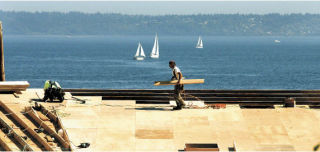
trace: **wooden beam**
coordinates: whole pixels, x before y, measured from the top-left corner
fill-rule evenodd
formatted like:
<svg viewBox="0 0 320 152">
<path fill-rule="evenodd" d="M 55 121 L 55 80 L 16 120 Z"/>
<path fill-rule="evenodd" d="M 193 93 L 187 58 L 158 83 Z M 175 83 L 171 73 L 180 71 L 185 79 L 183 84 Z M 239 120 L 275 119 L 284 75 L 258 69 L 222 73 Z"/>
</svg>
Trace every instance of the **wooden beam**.
<svg viewBox="0 0 320 152">
<path fill-rule="evenodd" d="M 181 97 L 185 100 L 197 100 L 199 99 L 205 101 L 280 101 L 280 102 L 284 101 L 285 97 L 197 97 L 183 96 Z M 175 99 L 171 96 L 103 96 L 102 99 L 105 100 L 172 100 Z M 320 98 L 318 98 L 319 99 L 320 101 Z"/>
<path fill-rule="evenodd" d="M 185 146 L 184 151 L 212 151 L 210 152 L 215 151 L 219 151 L 219 147 L 218 144 L 214 144 L 198 143 L 186 143 Z"/>
<path fill-rule="evenodd" d="M 0 82 L 0 88 L 3 89 L 25 89 L 29 87 L 31 85 L 27 82 L 29 81 L 6 81 L 4 82 Z"/>
<path fill-rule="evenodd" d="M 56 139 L 57 139 L 57 140 L 63 147 L 65 152 L 66 151 L 70 151 L 70 144 L 69 144 L 60 136 L 45 123 L 38 117 L 36 116 L 35 111 L 31 108 L 33 107 L 26 107 L 26 111 L 28 111 L 27 114 L 37 123 L 47 132 Z"/>
<path fill-rule="evenodd" d="M 1 20 L 0 23 L 0 81 L 5 81 L 5 71 L 4 67 L 5 69 L 4 64 L 4 54 L 3 39 L 2 24 Z"/>
<path fill-rule="evenodd" d="M 49 144 L 42 138 L 33 130 L 14 112 L 4 103 L 1 101 L 0 100 L 0 105 L 6 112 L 11 114 L 10 116 L 18 123 L 24 128 L 25 128 L 28 133 L 37 141 L 39 145 L 43 146 L 46 151 L 53 151 L 53 150 Z"/>
<path fill-rule="evenodd" d="M 70 88 L 72 89 L 62 89 L 66 92 L 72 92 L 70 93 L 75 92 L 166 92 L 171 91 L 173 90 L 159 89 L 78 89 L 72 88 L 74 89 Z"/>
<path fill-rule="evenodd" d="M 320 93 L 186 93 L 186 95 L 190 96 L 201 97 L 320 97 Z M 73 92 L 72 95 L 75 96 L 173 96 L 173 93 L 159 93 L 141 92 Z"/>
<path fill-rule="evenodd" d="M 136 104 L 170 104 L 169 100 L 136 100 Z"/>
<path fill-rule="evenodd" d="M 320 90 L 222 90 L 202 89 L 198 89 L 196 90 L 185 90 L 186 93 L 233 93 L 231 94 L 238 93 L 245 93 L 249 94 L 262 93 L 320 93 Z M 167 90 L 169 89 L 64 89 L 65 92 L 78 93 L 90 93 L 88 92 L 95 93 L 107 93 L 105 92 L 113 93 L 133 92 L 156 93 L 173 93 L 173 89 Z"/>
<path fill-rule="evenodd" d="M 62 129 L 63 133 L 63 136 L 62 137 L 67 144 L 69 144 L 69 151 L 73 151 L 69 137 L 66 130 L 63 125 L 61 120 L 57 115 L 52 112 L 48 110 L 42 105 L 40 104 L 41 109 L 41 113 L 47 116 L 50 120 L 52 122 L 56 124 L 57 124 L 58 128 L 59 129 L 57 130 Z"/>
<path fill-rule="evenodd" d="M 182 79 L 180 82 L 180 84 L 197 84 L 204 83 L 204 79 Z M 179 80 L 175 80 L 171 81 L 157 81 L 153 84 L 156 86 L 163 85 L 176 85 L 178 81 Z"/>
<path fill-rule="evenodd" d="M 21 147 L 20 148 L 24 148 L 25 151 L 34 151 L 28 143 L 27 145 L 27 142 L 20 136 L 16 133 L 12 127 L 9 127 L 11 126 L 7 124 L 4 120 L 0 118 L 0 123 L 1 127 L 3 127 L 7 129 L 9 132 L 10 130 L 10 133 L 16 142 L 20 144 Z M 20 149 L 22 150 L 24 149 Z"/>
<path fill-rule="evenodd" d="M 47 116 L 50 120 L 52 122 L 56 124 L 58 123 L 58 117 L 54 114 L 48 110 L 42 105 L 40 103 L 41 111 L 42 114 Z"/>
<path fill-rule="evenodd" d="M 279 104 L 284 103 L 284 99 L 291 97 L 295 98 L 296 104 L 301 105 L 320 105 L 320 90 L 203 90 L 185 90 L 182 95 L 185 100 L 192 100 L 199 99 L 204 101 L 207 103 L 214 103 L 237 104 L 243 103 L 246 104 L 264 104 L 263 101 L 267 104 Z M 65 89 L 65 91 L 69 92 L 73 95 L 78 96 L 102 96 L 102 100 L 135 100 L 139 103 L 143 104 L 145 103 L 150 104 L 154 103 L 155 104 L 161 103 L 162 104 L 168 103 L 169 100 L 173 100 L 173 90 L 159 89 L 98 89 Z"/>
<path fill-rule="evenodd" d="M 8 145 L 6 141 L 7 136 L 8 135 L 4 134 L 5 133 L 1 131 L 0 134 L 0 146 L 3 150 L 8 151 L 13 151 Z"/>
<path fill-rule="evenodd" d="M 58 127 L 63 130 L 63 137 L 62 138 L 70 145 L 70 143 L 71 143 L 68 135 L 66 130 L 63 125 L 61 120 L 58 116 L 58 122 L 57 120 L 58 124 Z M 72 146 L 70 146 L 70 150 L 71 151 L 73 151 Z"/>
</svg>

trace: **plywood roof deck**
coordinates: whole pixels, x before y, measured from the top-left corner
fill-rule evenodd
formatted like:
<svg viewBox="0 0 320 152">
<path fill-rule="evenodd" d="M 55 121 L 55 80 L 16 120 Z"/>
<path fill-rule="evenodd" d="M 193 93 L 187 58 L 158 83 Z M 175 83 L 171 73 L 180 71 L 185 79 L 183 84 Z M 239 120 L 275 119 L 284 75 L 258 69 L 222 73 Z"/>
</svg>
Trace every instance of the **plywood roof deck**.
<svg viewBox="0 0 320 152">
<path fill-rule="evenodd" d="M 92 97 L 88 96 L 76 97 L 86 101 L 85 105 L 69 96 L 64 103 L 43 103 L 48 109 L 55 107 L 62 120 L 64 126 L 73 144 L 77 145 L 81 142 L 88 142 L 91 144 L 89 148 L 75 150 L 114 151 L 151 151 L 158 150 L 172 151 L 183 150 L 185 143 L 218 143 L 220 150 L 227 151 L 235 142 L 239 151 L 267 150 L 270 151 L 311 151 L 316 144 L 320 142 L 320 109 L 313 109 L 303 106 L 299 106 L 295 108 L 284 108 L 280 107 L 273 109 L 242 109 L 237 106 L 229 106 L 225 109 L 184 109 L 180 111 L 171 111 L 172 107 L 166 104 L 150 105 L 136 104 L 134 100 L 118 101 L 106 100 L 102 100 L 101 96 Z M 35 100 L 43 93 L 41 89 L 28 89 L 16 98 L 12 95 L 6 95 L 0 94 L 0 99 L 6 102 L 12 102 L 21 105 L 28 105 L 29 101 Z"/>
</svg>

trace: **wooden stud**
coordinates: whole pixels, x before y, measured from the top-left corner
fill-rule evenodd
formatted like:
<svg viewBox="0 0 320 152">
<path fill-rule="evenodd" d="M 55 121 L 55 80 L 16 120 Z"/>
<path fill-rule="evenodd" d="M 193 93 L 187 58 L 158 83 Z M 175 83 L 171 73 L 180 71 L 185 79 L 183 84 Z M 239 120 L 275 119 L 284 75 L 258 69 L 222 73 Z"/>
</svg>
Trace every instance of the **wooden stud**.
<svg viewBox="0 0 320 152">
<path fill-rule="evenodd" d="M 4 64 L 4 54 L 3 39 L 2 24 L 2 22 L 0 22 L 0 81 L 5 81 L 5 71 L 4 67 L 5 69 Z"/>
<path fill-rule="evenodd" d="M 11 117 L 24 128 L 25 128 L 28 133 L 42 146 L 43 146 L 46 151 L 53 151 L 53 150 L 49 144 L 42 138 L 33 130 L 29 127 L 28 126 L 18 115 L 14 112 L 5 104 L 1 101 L 0 100 L 0 105 L 7 113 L 11 113 Z"/>
<path fill-rule="evenodd" d="M 34 151 L 28 143 L 27 145 L 27 142 L 20 136 L 16 133 L 12 127 L 9 127 L 11 126 L 7 124 L 4 120 L 0 118 L 0 122 L 1 126 L 6 128 L 7 130 L 8 128 L 8 132 L 10 129 L 10 134 L 12 135 L 16 142 L 20 144 L 21 147 L 23 147 L 25 151 Z"/>
<path fill-rule="evenodd" d="M 26 111 L 28 111 L 27 113 L 36 123 L 40 124 L 41 127 L 52 136 L 56 139 L 57 139 L 57 140 L 65 149 L 66 150 L 70 151 L 70 144 L 69 144 L 60 136 L 46 124 L 38 117 L 35 115 L 35 111 L 31 108 L 33 107 L 26 107 Z"/>
<path fill-rule="evenodd" d="M 66 130 L 63 125 L 60 118 L 48 110 L 42 105 L 40 104 L 41 109 L 41 113 L 45 115 L 47 115 L 47 116 L 50 120 L 52 122 L 56 124 L 57 124 L 59 129 L 62 129 L 63 133 L 63 137 L 62 137 L 66 143 L 70 145 L 69 147 L 70 149 L 68 150 L 73 151 L 70 141 L 69 137 Z"/>
<path fill-rule="evenodd" d="M 8 145 L 6 141 L 5 142 L 6 139 L 4 138 L 7 138 L 5 134 L 1 132 L 0 135 L 0 147 L 1 147 L 6 151 L 13 151 Z"/>
<path fill-rule="evenodd" d="M 214 144 L 198 143 L 189 143 L 185 144 L 185 146 L 184 151 L 219 151 L 219 147 L 218 144 Z"/>
</svg>

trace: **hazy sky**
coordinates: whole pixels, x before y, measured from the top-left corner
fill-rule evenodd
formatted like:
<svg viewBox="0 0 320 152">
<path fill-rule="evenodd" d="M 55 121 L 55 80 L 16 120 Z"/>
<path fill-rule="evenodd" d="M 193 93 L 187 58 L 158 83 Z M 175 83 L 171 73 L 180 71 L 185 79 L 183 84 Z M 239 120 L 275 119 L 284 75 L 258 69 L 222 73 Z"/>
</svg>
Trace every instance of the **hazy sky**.
<svg viewBox="0 0 320 152">
<path fill-rule="evenodd" d="M 223 13 L 239 13 L 243 14 L 252 13 L 258 14 L 275 13 L 287 14 L 288 13 L 309 13 L 320 14 L 320 1 L 266 1 L 195 1 L 147 1 L 97 1 L 59 1 L 0 1 L 0 10 L 11 11 L 57 11 L 62 12 L 77 11 L 91 13 L 99 12 L 104 13 L 112 13 L 135 14 L 159 15 L 168 14 L 195 14 L 202 13 L 206 14 Z"/>
</svg>

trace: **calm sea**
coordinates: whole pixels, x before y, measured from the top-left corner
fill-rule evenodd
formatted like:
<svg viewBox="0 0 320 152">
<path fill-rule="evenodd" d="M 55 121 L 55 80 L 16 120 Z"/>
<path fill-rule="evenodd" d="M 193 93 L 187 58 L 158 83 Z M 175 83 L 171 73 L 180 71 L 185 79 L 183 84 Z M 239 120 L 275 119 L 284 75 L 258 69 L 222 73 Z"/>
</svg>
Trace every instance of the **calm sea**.
<svg viewBox="0 0 320 152">
<path fill-rule="evenodd" d="M 186 85 L 186 89 L 320 89 L 320 37 L 215 37 L 203 36 L 204 49 L 195 49 L 198 36 L 159 36 L 160 59 L 153 59 L 147 58 L 143 61 L 132 60 L 140 41 L 147 56 L 150 54 L 155 36 L 4 36 L 6 80 L 27 80 L 33 88 L 43 87 L 45 80 L 57 80 L 63 88 L 99 88 L 122 89 L 166 89 L 173 87 L 167 86 L 155 87 L 152 83 L 157 80 L 170 80 L 171 72 L 168 66 L 168 60 L 175 60 L 186 78 L 193 79 L 201 78 L 205 79 L 205 84 Z M 275 43 L 274 40 L 280 40 L 280 43 Z"/>
</svg>

